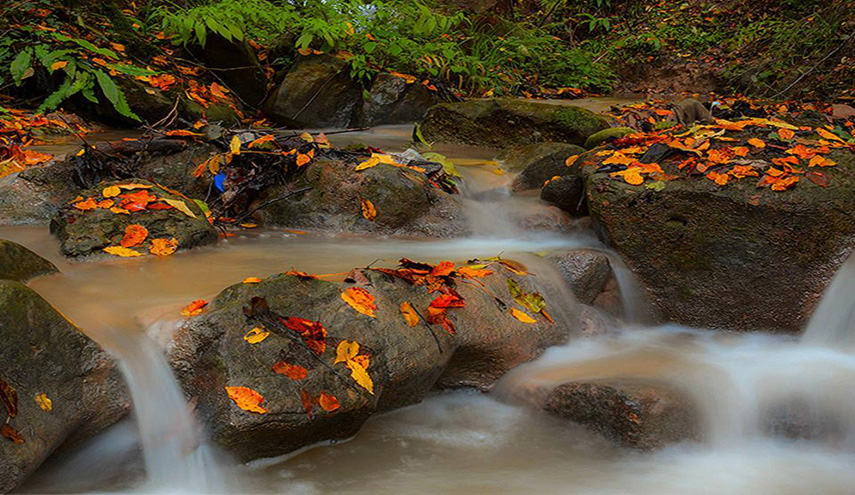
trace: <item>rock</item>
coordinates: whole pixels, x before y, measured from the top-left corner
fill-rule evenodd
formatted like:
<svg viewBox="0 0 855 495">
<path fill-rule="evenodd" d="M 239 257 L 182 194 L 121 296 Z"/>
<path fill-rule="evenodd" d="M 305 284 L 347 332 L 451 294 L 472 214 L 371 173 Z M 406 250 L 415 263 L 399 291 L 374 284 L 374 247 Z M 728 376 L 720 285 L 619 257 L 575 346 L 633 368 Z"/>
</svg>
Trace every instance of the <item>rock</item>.
<svg viewBox="0 0 855 495">
<path fill-rule="evenodd" d="M 325 127 L 344 128 L 349 126 L 355 117 L 357 108 L 362 98 L 362 89 L 359 83 L 351 79 L 347 62 L 329 55 L 301 56 L 289 70 L 283 80 L 266 101 L 264 107 L 266 113 L 277 122 L 295 128 L 321 128 Z"/>
<path fill-rule="evenodd" d="M 20 172 L 0 178 L 0 225 L 22 225 L 38 223 L 47 223 L 57 210 L 57 203 L 52 200 L 46 187 L 22 177 Z"/>
<path fill-rule="evenodd" d="M 617 322 L 608 314 L 596 308 L 581 303 L 579 313 L 579 329 L 581 334 L 585 336 L 596 336 L 604 334 L 618 327 Z"/>
<path fill-rule="evenodd" d="M 143 243 L 133 249 L 141 253 L 147 253 L 151 240 L 156 238 L 175 239 L 179 249 L 186 249 L 215 242 L 218 237 L 216 231 L 207 220 L 203 212 L 191 199 L 163 189 L 147 181 L 133 180 L 106 182 L 91 189 L 80 191 L 78 196 L 84 198 L 92 198 L 96 201 L 104 200 L 102 192 L 106 187 L 131 183 L 151 186 L 146 189 L 138 189 L 131 191 L 122 191 L 123 194 L 147 191 L 161 200 L 165 204 L 165 199 L 185 205 L 193 217 L 175 207 L 168 209 L 133 211 L 129 214 L 115 213 L 107 208 L 98 208 L 86 211 L 82 211 L 69 204 L 63 207 L 51 222 L 51 232 L 57 236 L 61 243 L 61 252 L 68 256 L 82 256 L 98 252 L 109 246 L 118 246 L 124 235 L 126 227 L 132 224 L 143 225 L 149 232 Z M 114 202 L 122 201 L 119 196 Z"/>
<path fill-rule="evenodd" d="M 423 85 L 416 82 L 408 84 L 404 79 L 387 73 L 382 73 L 377 75 L 371 85 L 367 100 L 361 101 L 353 125 L 363 127 L 370 127 L 379 125 L 411 123 L 420 120 L 432 106 L 442 102 L 437 92 L 430 90 Z"/>
<path fill-rule="evenodd" d="M 605 129 L 589 136 L 584 145 L 585 148 L 589 150 L 593 149 L 609 141 L 621 138 L 629 134 L 636 132 L 634 129 L 627 127 L 616 127 L 614 128 Z"/>
<path fill-rule="evenodd" d="M 612 275 L 611 269 L 607 256 L 601 252 L 592 250 L 572 250 L 574 251 L 552 253 L 546 259 L 555 264 L 579 302 L 586 304 L 592 304 L 599 294 L 603 292 Z"/>
<path fill-rule="evenodd" d="M 252 48 L 246 41 L 228 40 L 218 34 L 209 32 L 204 48 L 195 50 L 197 55 L 204 63 L 206 69 L 213 73 L 233 92 L 244 102 L 250 106 L 255 107 L 260 105 L 266 97 L 267 87 L 267 77 Z"/>
<path fill-rule="evenodd" d="M 302 177 L 292 184 L 269 189 L 257 204 L 262 204 L 292 191 L 307 187 L 312 188 L 297 196 L 265 206 L 256 213 L 256 219 L 263 224 L 304 229 L 315 229 L 332 231 L 367 232 L 387 234 L 420 234 L 442 237 L 462 235 L 468 228 L 460 206 L 452 196 L 431 185 L 426 175 L 413 170 L 382 164 L 359 172 L 355 171 L 358 160 L 351 163 L 338 160 L 320 159 L 311 164 Z M 376 210 L 376 218 L 371 222 L 362 215 L 362 199 L 370 200 Z"/>
<path fill-rule="evenodd" d="M 551 180 L 545 184 L 541 192 L 540 198 L 544 201 L 550 203 L 574 216 L 585 216 L 588 212 L 588 208 L 585 199 L 583 180 L 577 175 L 571 174 Z"/>
<path fill-rule="evenodd" d="M 375 318 L 358 313 L 341 299 L 342 291 L 350 285 L 285 274 L 273 276 L 258 284 L 238 284 L 226 289 L 212 301 L 205 313 L 189 321 L 175 336 L 168 355 L 187 395 L 197 402 L 197 412 L 215 441 L 242 461 L 279 455 L 325 440 L 347 438 L 355 434 L 370 414 L 419 402 L 439 382 L 443 386 L 473 385 L 487 387 L 513 366 L 536 356 L 546 346 L 565 341 L 570 329 L 556 310 L 556 323 L 525 324 L 513 318 L 506 309 L 498 306 L 492 295 L 502 288 L 509 273 L 499 266 L 498 273 L 485 278 L 489 292 L 473 285 L 457 284 L 467 306 L 448 310 L 457 330 L 453 336 L 438 324 L 408 327 L 399 309 L 402 302 L 410 302 L 422 316 L 437 295 L 396 277 L 365 269 L 357 277 L 370 283 L 366 288 L 376 299 Z M 370 361 L 367 371 L 373 383 L 373 395 L 356 385 L 343 363 L 335 364 L 335 349 L 342 340 L 359 342 L 360 354 L 368 354 Z M 294 333 L 283 326 L 279 317 L 297 317 L 321 322 L 328 332 L 325 350 L 319 355 L 294 342 Z M 264 396 L 267 413 L 259 414 L 240 410 L 227 395 L 224 387 L 249 387 Z M 336 396 L 341 408 L 327 413 L 316 405 L 309 416 L 301 402 L 302 389 L 315 398 L 323 391 Z M 296 381 L 273 372 L 271 366 L 280 360 L 307 368 L 307 378 Z M 250 344 L 243 339 L 248 330 L 262 324 L 271 334 L 260 343 Z M 272 313 L 267 313 L 258 298 L 263 298 Z M 501 297 L 509 300 L 506 286 Z"/>
<path fill-rule="evenodd" d="M 663 385 L 647 385 L 614 381 L 602 383 L 568 383 L 555 388 L 549 395 L 543 407 L 546 411 L 557 416 L 583 425 L 622 446 L 645 450 L 660 448 L 665 445 L 698 438 L 700 434 L 700 420 L 690 401 L 682 394 Z"/>
<path fill-rule="evenodd" d="M 725 188 L 702 178 L 667 181 L 661 191 L 607 179 L 607 172 L 596 173 L 597 166 L 584 166 L 588 204 L 595 227 L 601 239 L 616 250 L 649 290 L 654 305 L 667 320 L 691 326 L 738 330 L 761 330 L 797 332 L 802 329 L 831 277 L 853 247 L 852 240 L 855 227 L 855 156 L 846 149 L 834 151 L 826 156 L 840 165 L 823 169 L 829 180 L 825 189 L 803 178 L 794 189 L 780 192 L 757 188 L 754 180 L 731 181 Z"/>
<path fill-rule="evenodd" d="M 0 492 L 5 493 L 15 488 L 53 452 L 64 445 L 79 442 L 118 421 L 129 410 L 129 403 L 123 383 L 112 359 L 99 347 L 77 329 L 35 292 L 18 282 L 0 280 L 0 339 L 4 343 L 0 350 L 0 378 L 17 391 L 18 414 L 9 420 L 6 408 L 0 407 L 0 424 L 6 423 L 23 437 L 24 443 L 17 444 L 0 437 Z M 42 394 L 52 401 L 52 411 L 42 410 L 35 400 Z"/>
<path fill-rule="evenodd" d="M 57 266 L 21 245 L 7 240 L 0 239 L 0 279 L 11 280 L 22 282 L 26 281 L 37 276 L 57 272 Z"/>
<path fill-rule="evenodd" d="M 515 179 L 512 187 L 514 191 L 519 191 L 544 187 L 544 183 L 556 176 L 561 176 L 569 172 L 565 162 L 570 156 L 577 155 L 585 151 L 582 147 L 564 143 L 544 142 L 513 148 L 502 153 L 499 157 L 505 170 L 520 173 Z"/>
<path fill-rule="evenodd" d="M 459 103 L 445 103 L 431 107 L 420 126 L 422 134 L 427 141 L 451 142 L 498 148 L 550 141 L 582 145 L 590 135 L 609 127 L 607 119 L 582 108 L 509 98 L 484 100 L 475 100 Z"/>
</svg>

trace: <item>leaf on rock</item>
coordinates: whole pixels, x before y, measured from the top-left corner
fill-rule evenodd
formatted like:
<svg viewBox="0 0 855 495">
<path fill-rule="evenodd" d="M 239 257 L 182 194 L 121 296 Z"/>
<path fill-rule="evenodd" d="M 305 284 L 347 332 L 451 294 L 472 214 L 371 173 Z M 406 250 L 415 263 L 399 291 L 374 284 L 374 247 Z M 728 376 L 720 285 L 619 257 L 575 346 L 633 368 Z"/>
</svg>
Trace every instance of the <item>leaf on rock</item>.
<svg viewBox="0 0 855 495">
<path fill-rule="evenodd" d="M 97 208 L 97 202 L 91 197 L 73 204 L 74 208 L 75 208 L 81 211 L 86 211 L 93 210 Z"/>
<path fill-rule="evenodd" d="M 134 257 L 143 256 L 143 254 L 134 250 L 120 246 L 110 246 L 103 248 L 103 251 L 116 256 L 123 257 Z"/>
<path fill-rule="evenodd" d="M 432 269 L 431 275 L 438 277 L 446 276 L 450 275 L 453 270 L 454 272 L 454 263 L 447 261 L 441 261 L 437 266 Z"/>
<path fill-rule="evenodd" d="M 795 136 L 795 132 L 789 129 L 781 128 L 779 128 L 777 132 L 778 132 L 779 137 L 783 140 L 790 140 Z"/>
<path fill-rule="evenodd" d="M 279 318 L 280 322 L 289 329 L 298 333 L 306 346 L 318 355 L 323 354 L 326 349 L 326 343 L 327 331 L 319 321 L 313 321 L 306 319 L 294 317 L 288 317 L 286 318 Z"/>
<path fill-rule="evenodd" d="M 280 361 L 276 363 L 272 366 L 272 370 L 277 374 L 283 375 L 292 380 L 299 381 L 308 377 L 308 370 L 301 366 Z"/>
<path fill-rule="evenodd" d="M 128 248 L 136 246 L 142 243 L 148 237 L 148 231 L 146 227 L 138 224 L 131 224 L 126 227 L 124 236 L 120 242 L 121 247 Z"/>
<path fill-rule="evenodd" d="M 257 277 L 248 277 L 243 280 L 244 285 L 245 284 L 254 284 L 262 282 L 262 279 Z"/>
<path fill-rule="evenodd" d="M 340 408 L 339 400 L 334 396 L 325 392 L 321 392 L 318 398 L 318 403 L 321 408 L 326 412 L 332 412 Z"/>
<path fill-rule="evenodd" d="M 7 424 L 3 424 L 0 428 L 0 435 L 6 438 L 11 441 L 15 444 L 21 444 L 25 443 L 24 438 L 15 430 L 11 426 Z"/>
<path fill-rule="evenodd" d="M 373 222 L 377 214 L 376 209 L 371 201 L 366 199 L 361 199 L 361 208 L 363 217 L 368 220 Z"/>
<path fill-rule="evenodd" d="M 453 335 L 455 332 L 455 327 L 452 321 L 448 317 L 447 308 L 440 308 L 429 306 L 427 309 L 426 321 L 430 324 L 440 324 L 448 333 Z"/>
<path fill-rule="evenodd" d="M 306 411 L 307 415 L 311 421 L 313 418 L 312 410 L 313 406 L 313 401 L 311 396 L 307 390 L 303 389 L 301 392 L 301 402 Z"/>
<path fill-rule="evenodd" d="M 351 378 L 353 378 L 355 382 L 373 395 L 374 393 L 373 387 L 374 387 L 372 379 L 365 368 L 357 361 L 348 361 L 347 366 L 351 371 Z"/>
<path fill-rule="evenodd" d="M 373 383 L 367 371 L 367 367 L 370 361 L 367 356 L 358 356 L 359 348 L 359 344 L 354 341 L 345 341 L 340 342 L 336 350 L 336 359 L 334 364 L 343 363 L 351 370 L 351 377 L 361 386 L 373 394 Z"/>
<path fill-rule="evenodd" d="M 520 321 L 524 323 L 532 324 L 536 323 L 536 320 L 524 312 L 519 310 L 515 308 L 511 308 L 511 313 L 513 317 Z"/>
<path fill-rule="evenodd" d="M 490 275 L 495 272 L 491 270 L 484 268 L 477 268 L 473 266 L 462 266 L 455 270 L 457 274 L 465 278 L 483 278 Z"/>
<path fill-rule="evenodd" d="M 178 249 L 178 241 L 174 237 L 170 239 L 156 238 L 151 240 L 151 245 L 149 249 L 150 253 L 157 256 L 168 256 L 173 254 Z"/>
<path fill-rule="evenodd" d="M 342 292 L 341 298 L 355 310 L 360 313 L 371 317 L 375 317 L 374 310 L 379 309 L 374 302 L 375 298 L 366 289 L 359 287 L 351 287 Z"/>
<path fill-rule="evenodd" d="M 521 289 L 515 280 L 508 278 L 507 283 L 508 289 L 514 300 L 526 308 L 535 313 L 539 313 L 546 309 L 546 303 L 541 294 L 537 292 L 531 293 L 527 293 Z"/>
<path fill-rule="evenodd" d="M 336 348 L 336 357 L 334 364 L 351 361 L 358 355 L 360 345 L 354 341 L 342 340 Z"/>
<path fill-rule="evenodd" d="M 203 307 L 207 306 L 208 302 L 200 299 L 192 302 L 181 311 L 181 315 L 187 317 L 195 316 L 201 314 Z"/>
<path fill-rule="evenodd" d="M 35 396 L 34 399 L 37 405 L 43 410 L 48 412 L 52 411 L 52 400 L 48 398 L 45 393 L 40 393 Z"/>
<path fill-rule="evenodd" d="M 403 302 L 400 306 L 400 311 L 404 316 L 406 322 L 409 327 L 414 327 L 419 324 L 420 318 L 411 303 L 407 302 Z"/>
<path fill-rule="evenodd" d="M 430 307 L 437 308 L 458 308 L 465 307 L 465 301 L 460 297 L 456 295 L 452 294 L 442 294 L 436 298 L 430 303 Z"/>
<path fill-rule="evenodd" d="M 177 200 L 166 198 L 161 198 L 164 202 L 177 209 L 186 215 L 192 218 L 196 218 L 196 216 L 190 209 L 185 202 L 181 200 Z"/>
<path fill-rule="evenodd" d="M 230 399 L 234 401 L 237 406 L 243 410 L 260 414 L 264 414 L 269 411 L 265 408 L 260 405 L 264 400 L 263 396 L 253 389 L 246 387 L 224 387 Z"/>
<path fill-rule="evenodd" d="M 0 377 L 0 398 L 10 418 L 16 417 L 18 412 L 18 395 L 16 389 Z"/>
<path fill-rule="evenodd" d="M 105 198 L 110 198 L 118 196 L 121 192 L 121 190 L 118 186 L 111 186 L 105 187 L 102 191 L 102 196 Z"/>
<path fill-rule="evenodd" d="M 748 140 L 748 144 L 749 144 L 754 147 L 757 148 L 761 149 L 766 147 L 766 143 L 762 140 L 757 138 L 752 138 Z"/>
<path fill-rule="evenodd" d="M 263 341 L 269 336 L 270 332 L 265 329 L 261 327 L 255 327 L 247 332 L 244 337 L 244 340 L 250 344 L 255 344 L 259 343 Z"/>
</svg>

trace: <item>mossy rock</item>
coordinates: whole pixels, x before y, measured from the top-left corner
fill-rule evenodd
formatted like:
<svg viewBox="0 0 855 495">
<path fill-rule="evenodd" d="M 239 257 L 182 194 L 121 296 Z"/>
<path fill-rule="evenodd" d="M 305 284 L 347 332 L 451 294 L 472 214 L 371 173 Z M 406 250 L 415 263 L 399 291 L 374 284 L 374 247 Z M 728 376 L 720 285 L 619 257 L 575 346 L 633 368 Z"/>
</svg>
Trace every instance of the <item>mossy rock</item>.
<svg viewBox="0 0 855 495">
<path fill-rule="evenodd" d="M 584 147 L 589 150 L 593 149 L 609 141 L 621 138 L 629 134 L 636 132 L 634 129 L 627 127 L 616 127 L 614 128 L 605 129 L 588 137 L 585 143 Z"/>
<path fill-rule="evenodd" d="M 502 166 L 505 170 L 520 172 L 513 182 L 513 190 L 518 191 L 541 188 L 545 182 L 554 177 L 566 175 L 570 170 L 566 165 L 567 158 L 585 152 L 583 148 L 575 145 L 564 143 L 544 142 L 514 148 L 503 153 L 500 157 L 502 161 Z"/>
<path fill-rule="evenodd" d="M 8 419 L 6 408 L 0 408 L 0 424 L 7 424 L 21 435 L 24 443 L 14 443 L 5 438 L 0 439 L 0 494 L 14 489 L 52 453 L 66 444 L 73 444 L 93 435 L 119 420 L 129 410 L 129 400 L 122 380 L 114 362 L 104 350 L 86 336 L 33 290 L 16 281 L 0 280 L 0 339 L 4 343 L 0 349 L 0 379 L 17 391 L 17 416 Z M 49 411 L 42 408 L 35 399 L 42 394 L 53 403 Z"/>
<path fill-rule="evenodd" d="M 459 103 L 446 103 L 434 106 L 428 112 L 420 126 L 423 137 L 429 141 L 460 143 L 497 148 L 503 148 L 547 141 L 559 142 L 582 145 L 590 135 L 609 127 L 609 119 L 581 108 L 520 99 L 503 98 L 486 100 L 475 100 Z"/>
<path fill-rule="evenodd" d="M 103 183 L 91 189 L 80 191 L 79 198 L 93 198 L 97 201 L 104 200 L 102 193 L 106 187 L 133 183 L 149 186 L 146 190 L 158 198 L 164 198 L 185 204 L 192 216 L 180 211 L 176 208 L 155 210 L 147 209 L 126 214 L 116 213 L 107 208 L 98 208 L 86 211 L 82 211 L 69 204 L 63 207 L 51 222 L 51 232 L 57 236 L 61 243 L 61 252 L 67 256 L 83 256 L 98 252 L 109 246 L 118 246 L 123 237 L 126 229 L 130 224 L 140 224 L 148 230 L 148 236 L 142 244 L 131 248 L 143 254 L 147 253 L 152 238 L 176 239 L 180 250 L 216 242 L 218 235 L 198 205 L 191 199 L 172 191 L 168 191 L 147 181 L 134 179 Z"/>
<path fill-rule="evenodd" d="M 21 245 L 11 241 L 0 239 L 0 279 L 13 280 L 23 282 L 37 276 L 57 272 L 58 270 L 54 264 Z"/>
</svg>

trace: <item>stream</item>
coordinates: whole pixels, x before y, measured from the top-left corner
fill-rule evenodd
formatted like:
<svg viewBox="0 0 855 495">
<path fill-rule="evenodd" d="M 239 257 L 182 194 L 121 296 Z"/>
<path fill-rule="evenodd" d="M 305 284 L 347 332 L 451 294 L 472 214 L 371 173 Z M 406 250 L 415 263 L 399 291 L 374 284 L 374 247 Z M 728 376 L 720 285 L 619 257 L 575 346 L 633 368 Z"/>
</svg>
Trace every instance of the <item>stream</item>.
<svg viewBox="0 0 855 495">
<path fill-rule="evenodd" d="M 441 146 L 436 149 L 453 160 L 467 181 L 464 198 L 474 236 L 460 239 L 375 238 L 339 233 L 305 233 L 279 229 L 249 229 L 210 247 L 199 248 L 164 258 L 113 259 L 96 262 L 68 260 L 58 254 L 58 242 L 42 227 L 0 227 L 0 237 L 18 242 L 56 263 L 62 273 L 36 279 L 28 284 L 118 358 L 135 402 L 132 416 L 83 444 L 50 459 L 16 493 L 287 493 L 292 494 L 445 493 L 452 494 L 545 493 L 677 495 L 696 494 L 794 495 L 855 493 L 855 318 L 855 258 L 844 264 L 803 337 L 715 332 L 672 325 L 644 326 L 645 301 L 619 258 L 603 248 L 585 225 L 574 225 L 569 234 L 527 230 L 512 219 L 520 210 L 551 216 L 553 211 L 532 194 L 508 195 L 511 175 L 496 173 L 493 151 L 461 146 Z M 436 393 L 420 404 L 373 417 L 352 440 L 329 445 L 319 445 L 282 457 L 239 464 L 207 443 L 160 349 L 181 322 L 180 309 L 194 299 L 209 299 L 227 286 L 249 277 L 263 277 L 291 269 L 327 275 L 378 262 L 391 265 L 402 256 L 421 261 L 461 260 L 498 255 L 537 260 L 531 253 L 583 248 L 604 250 L 610 257 L 620 285 L 628 323 L 616 331 L 597 337 L 577 337 L 506 375 L 489 395 L 466 390 Z M 684 392 L 701 414 L 703 437 L 649 453 L 620 448 L 580 426 L 527 407 L 520 398 L 533 386 L 614 379 L 667 385 Z M 412 126 L 386 126 L 369 131 L 329 136 L 336 147 L 361 142 L 393 152 L 406 150 Z M 809 439 L 784 437 L 768 426 L 774 412 L 796 404 L 814 434 Z M 560 276 L 536 265 L 547 283 L 560 284 Z"/>
</svg>

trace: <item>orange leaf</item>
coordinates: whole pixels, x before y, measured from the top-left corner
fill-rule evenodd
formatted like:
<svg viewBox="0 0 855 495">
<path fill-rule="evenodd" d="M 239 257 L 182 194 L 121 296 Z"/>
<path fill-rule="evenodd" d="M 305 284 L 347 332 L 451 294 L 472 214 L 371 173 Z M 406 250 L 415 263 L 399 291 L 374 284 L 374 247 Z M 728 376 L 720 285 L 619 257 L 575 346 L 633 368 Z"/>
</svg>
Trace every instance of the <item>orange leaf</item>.
<svg viewBox="0 0 855 495">
<path fill-rule="evenodd" d="M 129 215 L 130 213 L 128 210 L 118 207 L 115 206 L 110 208 L 110 211 L 115 214 L 125 214 Z"/>
<path fill-rule="evenodd" d="M 341 297 L 346 302 L 354 309 L 358 312 L 371 317 L 375 317 L 374 311 L 378 308 L 374 303 L 375 299 L 366 289 L 359 287 L 351 287 L 342 292 Z"/>
<path fill-rule="evenodd" d="M 837 141 L 842 142 L 846 142 L 837 135 L 830 132 L 825 129 L 821 128 L 817 128 L 816 131 L 820 136 L 827 140 Z"/>
<path fill-rule="evenodd" d="M 244 387 L 224 387 L 228 394 L 229 398 L 233 400 L 238 407 L 245 411 L 263 414 L 269 411 L 265 408 L 260 405 L 265 400 L 261 394 L 250 388 Z"/>
<path fill-rule="evenodd" d="M 745 165 L 735 165 L 729 173 L 735 177 L 735 178 L 740 179 L 749 176 L 759 176 L 759 173 L 753 167 Z"/>
<path fill-rule="evenodd" d="M 68 65 L 68 61 L 57 61 L 50 65 L 50 70 L 53 71 L 64 68 Z"/>
<path fill-rule="evenodd" d="M 750 150 L 746 147 L 734 147 L 732 149 L 735 155 L 738 156 L 743 157 L 747 156 Z"/>
<path fill-rule="evenodd" d="M 318 399 L 318 403 L 321 408 L 326 412 L 331 412 L 336 410 L 340 408 L 340 405 L 338 399 L 332 395 L 325 392 L 321 392 Z"/>
<path fill-rule="evenodd" d="M 97 203 L 94 199 L 90 197 L 83 201 L 78 202 L 73 205 L 75 208 L 81 211 L 85 211 L 92 210 L 97 208 Z"/>
<path fill-rule="evenodd" d="M 124 236 L 120 242 L 120 245 L 125 248 L 133 247 L 142 243 L 148 237 L 148 231 L 144 226 L 137 224 L 131 224 L 126 227 Z"/>
<path fill-rule="evenodd" d="M 442 276 L 448 276 L 454 269 L 454 263 L 447 261 L 441 261 L 437 266 L 432 269 L 431 275 L 439 277 Z"/>
<path fill-rule="evenodd" d="M 456 308 L 465 307 L 465 301 L 461 298 L 455 295 L 451 294 L 442 294 L 436 298 L 430 303 L 430 307 L 439 308 Z"/>
<path fill-rule="evenodd" d="M 277 374 L 283 375 L 293 380 L 298 381 L 305 379 L 308 375 L 308 370 L 301 366 L 280 361 L 273 365 L 272 370 Z"/>
<path fill-rule="evenodd" d="M 453 335 L 455 332 L 455 327 L 452 321 L 448 319 L 447 308 L 441 308 L 430 306 L 427 309 L 426 321 L 430 324 L 441 324 L 448 333 Z"/>
<path fill-rule="evenodd" d="M 795 176 L 790 176 L 772 184 L 771 189 L 774 191 L 783 191 L 792 188 L 799 181 L 799 177 Z"/>
<path fill-rule="evenodd" d="M 197 137 L 205 135 L 203 134 L 194 132 L 187 130 L 170 130 L 165 133 L 166 136 L 175 137 Z"/>
<path fill-rule="evenodd" d="M 230 93 L 229 89 L 222 86 L 215 82 L 213 82 L 209 88 L 211 95 L 217 98 L 222 99 L 227 99 L 226 93 Z"/>
<path fill-rule="evenodd" d="M 714 163 L 721 164 L 725 164 L 730 162 L 734 154 L 733 150 L 729 148 L 721 148 L 719 149 L 710 149 L 707 154 L 708 160 Z"/>
<path fill-rule="evenodd" d="M 307 390 L 303 389 L 301 392 L 301 401 L 303 405 L 310 420 L 313 418 L 312 411 L 313 401 L 311 396 Z"/>
<path fill-rule="evenodd" d="M 192 302 L 186 307 L 181 311 L 181 315 L 186 317 L 195 316 L 201 313 L 203 307 L 207 306 L 208 302 L 200 299 Z"/>
<path fill-rule="evenodd" d="M 107 199 L 105 200 L 99 201 L 97 204 L 98 208 L 105 209 L 109 209 L 113 207 L 115 202 L 111 199 Z"/>
<path fill-rule="evenodd" d="M 409 327 L 414 327 L 419 324 L 420 319 L 418 315 L 410 302 L 403 302 L 400 306 L 400 311 L 404 316 L 406 322 Z"/>
<path fill-rule="evenodd" d="M 817 155 L 812 158 L 809 163 L 809 167 L 813 167 L 817 166 L 822 167 L 834 166 L 838 164 L 837 163 L 827 158 Z"/>
<path fill-rule="evenodd" d="M 271 334 L 262 327 L 255 327 L 250 330 L 245 334 L 244 339 L 247 342 L 254 345 L 263 341 Z"/>
<path fill-rule="evenodd" d="M 173 254 L 178 249 L 178 241 L 174 238 L 169 239 L 161 238 L 156 238 L 151 240 L 151 245 L 149 249 L 150 253 L 157 256 L 168 256 Z"/>
<path fill-rule="evenodd" d="M 627 184 L 634 185 L 639 185 L 643 183 L 644 179 L 641 173 L 641 169 L 637 167 L 633 167 L 622 171 L 610 173 L 610 177 L 622 177 Z"/>
<path fill-rule="evenodd" d="M 245 284 L 250 284 L 259 283 L 263 280 L 262 279 L 257 277 L 248 277 L 243 280 L 244 285 Z"/>
<path fill-rule="evenodd" d="M 729 177 L 727 174 L 721 174 L 714 171 L 711 171 L 705 176 L 709 179 L 715 181 L 717 185 L 723 186 L 727 184 Z"/>
<path fill-rule="evenodd" d="M 24 438 L 15 430 L 7 424 L 3 424 L 0 428 L 0 435 L 6 438 L 11 441 L 15 444 L 21 444 L 25 443 Z"/>
<path fill-rule="evenodd" d="M 748 140 L 748 144 L 749 144 L 754 147 L 759 148 L 764 148 L 766 147 L 766 143 L 762 140 L 756 138 L 752 138 Z"/>
<path fill-rule="evenodd" d="M 376 217 L 377 213 L 375 207 L 371 201 L 366 199 L 362 199 L 361 202 L 362 214 L 364 218 L 370 221 L 374 221 Z"/>
<path fill-rule="evenodd" d="M 326 347 L 327 329 L 318 321 L 313 321 L 306 319 L 294 317 L 288 317 L 286 318 L 279 318 L 280 322 L 289 329 L 298 333 L 307 347 L 319 355 L 324 354 Z"/>
<path fill-rule="evenodd" d="M 455 270 L 457 274 L 466 278 L 482 278 L 491 275 L 494 271 L 484 268 L 475 268 L 467 266 L 462 266 Z"/>
<path fill-rule="evenodd" d="M 253 148 L 262 145 L 266 143 L 273 142 L 275 139 L 274 135 L 268 134 L 251 141 L 247 146 L 249 148 Z"/>
<path fill-rule="evenodd" d="M 795 136 L 795 132 L 789 129 L 781 128 L 779 128 L 777 132 L 779 136 L 782 140 L 790 140 Z"/>
<path fill-rule="evenodd" d="M 311 162 L 311 155 L 307 154 L 300 153 L 298 151 L 296 159 L 296 163 L 298 167 L 301 167 Z"/>
<path fill-rule="evenodd" d="M 568 157 L 565 161 L 565 165 L 568 167 L 572 166 L 578 159 L 581 155 L 575 155 Z"/>
</svg>

